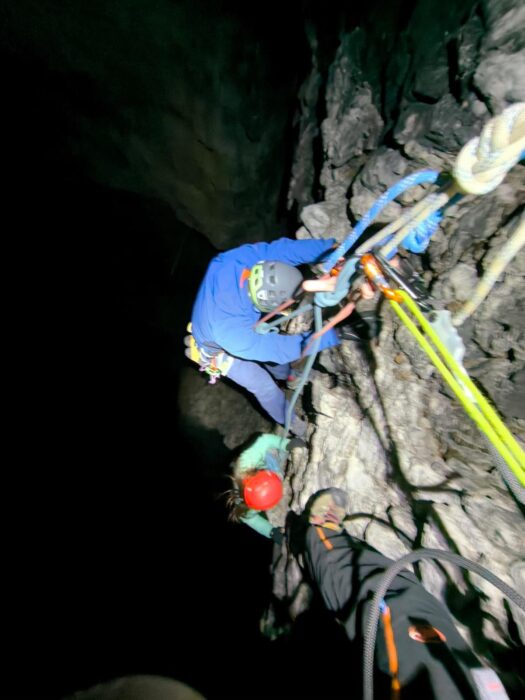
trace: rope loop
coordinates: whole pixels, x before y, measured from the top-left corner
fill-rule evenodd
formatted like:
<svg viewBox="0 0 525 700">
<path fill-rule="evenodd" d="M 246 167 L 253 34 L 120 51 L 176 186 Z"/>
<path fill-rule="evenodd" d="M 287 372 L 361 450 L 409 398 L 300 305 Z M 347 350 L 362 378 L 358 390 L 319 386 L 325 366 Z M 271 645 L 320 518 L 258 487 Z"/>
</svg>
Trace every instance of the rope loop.
<svg viewBox="0 0 525 700">
<path fill-rule="evenodd" d="M 440 210 L 432 213 L 423 221 L 414 228 L 410 232 L 402 241 L 403 247 L 413 253 L 421 253 L 425 251 L 429 243 L 432 236 L 438 228 L 443 218 L 443 212 Z"/>
<path fill-rule="evenodd" d="M 423 170 L 412 173 L 393 185 L 377 199 L 373 206 L 368 211 L 355 227 L 338 247 L 324 262 L 322 267 L 325 272 L 330 272 L 340 258 L 345 256 L 348 251 L 380 213 L 387 205 L 406 191 L 414 186 L 426 184 L 432 184 L 436 182 L 439 176 L 438 171 L 428 170 Z"/>
<path fill-rule="evenodd" d="M 324 308 L 337 305 L 346 297 L 350 290 L 351 279 L 356 271 L 358 259 L 354 258 L 350 258 L 344 265 L 337 278 L 336 287 L 333 292 L 317 292 L 314 297 L 316 306 Z"/>
<path fill-rule="evenodd" d="M 454 179 L 459 187 L 467 194 L 479 195 L 488 193 L 495 189 L 503 180 L 508 171 L 525 156 L 525 102 L 512 104 L 499 115 L 489 120 L 483 129 L 481 135 L 468 141 L 457 156 L 453 170 Z"/>
</svg>

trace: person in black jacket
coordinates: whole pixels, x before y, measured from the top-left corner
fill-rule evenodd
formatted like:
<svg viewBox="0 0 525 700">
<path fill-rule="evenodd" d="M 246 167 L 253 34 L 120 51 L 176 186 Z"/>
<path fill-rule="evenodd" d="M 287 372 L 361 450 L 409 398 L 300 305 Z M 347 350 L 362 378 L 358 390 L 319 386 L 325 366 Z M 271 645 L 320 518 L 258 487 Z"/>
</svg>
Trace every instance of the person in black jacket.
<svg viewBox="0 0 525 700">
<path fill-rule="evenodd" d="M 377 680 L 384 692 L 375 696 L 394 699 L 423 698 L 427 700 L 470 700 L 476 698 L 503 700 L 508 697 L 499 679 L 491 669 L 484 668 L 456 628 L 449 613 L 442 603 L 426 591 L 413 573 L 404 570 L 393 579 L 381 607 L 381 620 L 376 642 L 375 659 Z M 288 518 L 288 538 L 291 550 L 297 557 L 329 610 L 343 626 L 350 641 L 362 645 L 373 595 L 380 578 L 392 561 L 364 542 L 348 534 L 343 525 L 347 503 L 347 494 L 336 487 L 317 492 L 311 497 L 302 517 Z M 385 681 L 391 688 L 384 694 Z"/>
</svg>

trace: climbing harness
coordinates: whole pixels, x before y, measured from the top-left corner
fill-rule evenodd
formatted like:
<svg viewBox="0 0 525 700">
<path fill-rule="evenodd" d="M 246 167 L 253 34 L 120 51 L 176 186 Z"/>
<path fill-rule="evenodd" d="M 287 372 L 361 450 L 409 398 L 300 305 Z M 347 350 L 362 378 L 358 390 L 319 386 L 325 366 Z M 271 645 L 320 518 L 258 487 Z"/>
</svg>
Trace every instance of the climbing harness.
<svg viewBox="0 0 525 700">
<path fill-rule="evenodd" d="M 235 359 L 222 350 L 214 354 L 209 354 L 201 348 L 199 348 L 192 334 L 192 324 L 188 322 L 187 329 L 189 335 L 184 338 L 184 343 L 186 347 L 185 355 L 191 360 L 199 364 L 199 371 L 204 372 L 210 376 L 209 383 L 214 385 L 220 377 L 226 376 Z"/>
<path fill-rule="evenodd" d="M 376 587 L 364 635 L 363 674 L 364 683 L 363 696 L 364 700 L 373 700 L 373 671 L 374 655 L 379 617 L 384 610 L 386 604 L 384 600 L 389 587 L 397 574 L 408 564 L 423 559 L 442 559 L 472 571 L 484 578 L 500 590 L 503 594 L 525 612 L 525 598 L 490 571 L 480 565 L 452 552 L 425 548 L 416 550 L 402 557 L 390 565 L 383 574 Z M 399 692 L 400 688 L 397 673 L 392 675 L 393 684 L 391 690 Z"/>
</svg>

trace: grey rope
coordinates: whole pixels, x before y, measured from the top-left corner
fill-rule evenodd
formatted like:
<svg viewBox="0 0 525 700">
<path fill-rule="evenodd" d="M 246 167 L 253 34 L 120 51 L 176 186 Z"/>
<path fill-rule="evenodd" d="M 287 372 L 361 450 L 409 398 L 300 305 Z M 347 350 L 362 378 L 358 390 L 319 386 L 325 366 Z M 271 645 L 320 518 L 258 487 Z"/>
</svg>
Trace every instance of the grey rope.
<svg viewBox="0 0 525 700">
<path fill-rule="evenodd" d="M 473 571 L 484 578 L 495 586 L 525 612 L 525 598 L 490 571 L 480 565 L 452 552 L 425 548 L 416 550 L 404 556 L 391 564 L 386 570 L 379 582 L 374 595 L 364 637 L 363 676 L 363 700 L 373 700 L 373 672 L 374 654 L 380 610 L 380 604 L 395 576 L 409 563 L 422 559 L 443 559 L 451 562 L 459 566 Z"/>
<path fill-rule="evenodd" d="M 300 381 L 294 392 L 291 400 L 289 403 L 286 414 L 284 430 L 281 441 L 281 446 L 289 433 L 294 407 L 301 392 L 308 379 L 312 367 L 316 358 L 321 340 L 320 336 L 315 339 L 310 355 L 309 355 L 301 375 Z M 314 306 L 314 310 L 315 330 L 316 332 L 322 328 L 322 311 L 318 306 Z"/>
<path fill-rule="evenodd" d="M 278 332 L 278 326 L 312 309 L 312 304 L 307 303 L 300 306 L 295 310 L 287 314 L 284 313 L 277 318 L 272 321 L 261 324 L 264 328 L 264 332 Z M 262 332 L 261 330 L 256 332 Z"/>
<path fill-rule="evenodd" d="M 510 469 L 505 461 L 489 440 L 485 438 L 489 448 L 490 453 L 499 472 L 504 482 L 515 497 L 522 505 L 525 505 L 525 488 L 519 482 L 514 472 Z"/>
</svg>

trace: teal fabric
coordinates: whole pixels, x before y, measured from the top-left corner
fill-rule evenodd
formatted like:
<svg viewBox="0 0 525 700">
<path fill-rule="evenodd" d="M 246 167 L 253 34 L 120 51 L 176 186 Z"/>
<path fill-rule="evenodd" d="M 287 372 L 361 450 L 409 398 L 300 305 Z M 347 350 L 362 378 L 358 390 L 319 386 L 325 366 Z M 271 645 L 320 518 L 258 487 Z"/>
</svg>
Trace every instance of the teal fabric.
<svg viewBox="0 0 525 700">
<path fill-rule="evenodd" d="M 282 440 L 280 436 L 272 434 L 262 434 L 255 442 L 252 446 L 243 451 L 238 460 L 236 467 L 237 475 L 241 475 L 245 471 L 255 468 L 259 469 L 263 468 L 267 468 L 266 461 L 266 454 L 268 450 L 278 450 L 283 453 L 278 457 L 286 458 L 285 452 L 289 439 Z"/>
<path fill-rule="evenodd" d="M 270 469 L 283 476 L 282 468 L 286 460 L 286 448 L 290 439 L 283 440 L 280 436 L 272 434 L 263 434 L 255 441 L 253 445 L 241 453 L 236 465 L 236 476 L 242 476 L 243 472 L 253 469 Z M 270 538 L 273 526 L 262 512 L 249 510 L 241 521 L 263 536 Z"/>
<path fill-rule="evenodd" d="M 264 515 L 257 511 L 250 510 L 246 515 L 239 520 L 244 523 L 260 534 L 268 538 L 271 538 L 271 533 L 273 526 Z"/>
</svg>

